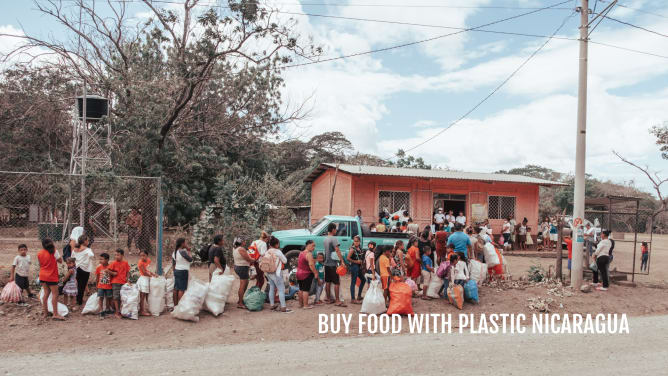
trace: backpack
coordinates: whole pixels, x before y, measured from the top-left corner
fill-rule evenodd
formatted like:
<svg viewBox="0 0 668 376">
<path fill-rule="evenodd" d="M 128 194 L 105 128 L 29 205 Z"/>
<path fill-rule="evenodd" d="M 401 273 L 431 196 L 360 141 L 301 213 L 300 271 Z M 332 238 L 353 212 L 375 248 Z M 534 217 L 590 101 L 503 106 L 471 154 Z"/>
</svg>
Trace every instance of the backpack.
<svg viewBox="0 0 668 376">
<path fill-rule="evenodd" d="M 260 257 L 260 253 L 255 242 L 254 242 L 248 247 L 247 251 L 249 256 L 254 260 L 258 260 Z"/>
<path fill-rule="evenodd" d="M 198 251 L 198 255 L 202 263 L 203 262 L 207 262 L 209 257 L 209 251 L 213 244 L 206 244 Z M 211 260 L 212 262 L 214 261 L 212 260 Z"/>
<path fill-rule="evenodd" d="M 275 273 L 277 269 L 277 256 L 272 252 L 266 252 L 260 259 L 259 263 L 259 267 L 262 272 L 267 273 Z"/>
<path fill-rule="evenodd" d="M 450 263 L 449 261 L 443 261 L 438 268 L 436 273 L 438 277 L 442 279 L 446 278 L 446 277 Z"/>
</svg>

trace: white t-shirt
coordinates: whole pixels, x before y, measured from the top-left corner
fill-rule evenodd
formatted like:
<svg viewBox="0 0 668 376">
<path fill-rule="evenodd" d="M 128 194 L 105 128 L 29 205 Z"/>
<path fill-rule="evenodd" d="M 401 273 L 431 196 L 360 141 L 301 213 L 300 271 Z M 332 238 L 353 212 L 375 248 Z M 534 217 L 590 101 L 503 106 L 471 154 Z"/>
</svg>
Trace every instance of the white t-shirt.
<svg viewBox="0 0 668 376">
<path fill-rule="evenodd" d="M 22 256 L 18 255 L 14 258 L 12 266 L 15 266 L 15 273 L 23 277 L 28 277 L 30 269 L 31 261 L 30 255 Z"/>
<path fill-rule="evenodd" d="M 466 217 L 464 216 L 457 216 L 455 221 L 461 224 L 465 225 L 466 223 Z"/>
<path fill-rule="evenodd" d="M 588 240 L 595 242 L 596 240 L 596 234 L 594 228 L 588 228 L 590 229 L 585 229 L 585 234 L 591 236 Z"/>
<path fill-rule="evenodd" d="M 272 248 L 267 251 L 275 255 L 276 257 L 277 266 L 275 274 L 277 277 L 281 277 L 282 265 L 287 263 L 287 259 L 279 249 Z"/>
<path fill-rule="evenodd" d="M 450 222 L 454 222 L 456 218 L 454 215 L 447 214 L 446 216 L 445 214 L 445 219 L 446 219 Z"/>
<path fill-rule="evenodd" d="M 74 257 L 76 266 L 85 272 L 91 273 L 94 269 L 94 259 L 95 257 L 93 251 L 89 248 L 84 249 L 78 252 L 72 252 L 72 257 Z"/>
<path fill-rule="evenodd" d="M 266 253 L 267 249 L 267 244 L 266 242 L 259 239 L 257 241 L 256 239 L 253 243 L 261 256 L 262 256 Z"/>
<path fill-rule="evenodd" d="M 511 224 L 507 222 L 504 222 L 502 229 L 502 233 L 510 233 L 511 228 Z"/>
<path fill-rule="evenodd" d="M 612 247 L 612 242 L 608 239 L 604 239 L 598 243 L 596 250 L 593 254 L 596 258 L 598 258 L 602 256 L 609 256 L 609 252 L 611 247 Z"/>
<path fill-rule="evenodd" d="M 445 219 L 445 215 L 442 213 L 438 213 L 434 215 L 434 222 L 438 224 L 440 224 L 444 223 Z"/>
<path fill-rule="evenodd" d="M 466 263 L 462 261 L 460 261 L 455 265 L 454 278 L 456 280 L 468 280 L 469 272 Z"/>
</svg>

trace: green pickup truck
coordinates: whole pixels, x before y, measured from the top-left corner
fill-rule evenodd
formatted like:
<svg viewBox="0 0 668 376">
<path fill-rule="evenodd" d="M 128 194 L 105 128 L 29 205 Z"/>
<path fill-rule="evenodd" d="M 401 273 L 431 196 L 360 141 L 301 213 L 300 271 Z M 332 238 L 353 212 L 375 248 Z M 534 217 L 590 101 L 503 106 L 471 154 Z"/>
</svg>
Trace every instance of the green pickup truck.
<svg viewBox="0 0 668 376">
<path fill-rule="evenodd" d="M 307 240 L 314 240 L 316 247 L 314 252 L 314 256 L 319 252 L 324 252 L 323 241 L 327 235 L 327 228 L 330 223 L 334 223 L 338 226 L 336 236 L 339 241 L 342 254 L 345 258 L 352 243 L 352 238 L 356 235 L 360 235 L 361 239 L 362 248 L 366 249 L 369 243 L 373 241 L 378 245 L 394 245 L 396 241 L 401 240 L 406 244 L 409 239 L 410 234 L 402 233 L 381 233 L 371 232 L 367 226 L 359 222 L 355 217 L 330 215 L 324 217 L 308 229 L 299 229 L 279 231 L 272 232 L 272 235 L 279 239 L 281 248 L 288 261 L 290 269 L 296 268 L 299 253 Z"/>
</svg>

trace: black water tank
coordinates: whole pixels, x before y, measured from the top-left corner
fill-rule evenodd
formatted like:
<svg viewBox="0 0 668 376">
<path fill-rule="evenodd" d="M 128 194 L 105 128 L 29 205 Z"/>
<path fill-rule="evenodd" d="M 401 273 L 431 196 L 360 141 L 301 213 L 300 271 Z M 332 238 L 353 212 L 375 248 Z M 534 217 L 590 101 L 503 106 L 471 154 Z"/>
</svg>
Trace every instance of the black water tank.
<svg viewBox="0 0 668 376">
<path fill-rule="evenodd" d="M 100 120 L 103 116 L 107 116 L 109 111 L 108 104 L 108 99 L 97 95 L 88 95 L 86 102 L 86 120 L 92 122 Z M 79 118 L 82 119 L 83 117 L 83 96 L 79 96 L 77 99 L 77 105 Z"/>
</svg>

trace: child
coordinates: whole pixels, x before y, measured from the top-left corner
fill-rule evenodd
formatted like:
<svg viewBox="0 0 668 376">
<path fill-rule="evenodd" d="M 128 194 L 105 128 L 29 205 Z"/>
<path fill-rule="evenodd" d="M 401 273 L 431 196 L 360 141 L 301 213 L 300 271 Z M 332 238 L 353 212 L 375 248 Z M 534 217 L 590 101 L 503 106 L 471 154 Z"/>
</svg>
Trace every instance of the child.
<svg viewBox="0 0 668 376">
<path fill-rule="evenodd" d="M 14 281 L 18 287 L 27 292 L 29 298 L 33 298 L 36 296 L 31 293 L 29 286 L 29 274 L 31 262 L 31 258 L 27 253 L 28 250 L 26 244 L 20 244 L 18 247 L 18 255 L 14 258 L 10 275 L 10 282 Z"/>
<path fill-rule="evenodd" d="M 148 270 L 148 266 L 150 265 L 151 261 L 148 257 L 147 251 L 142 249 L 140 252 L 140 258 L 138 262 L 138 269 L 140 276 L 137 282 L 137 285 L 140 292 L 140 307 L 139 311 L 141 316 L 152 316 L 147 310 L 147 303 L 149 290 L 150 280 L 151 277 L 156 277 L 157 275 Z"/>
<path fill-rule="evenodd" d="M 446 260 L 450 259 L 453 254 L 455 254 L 455 248 L 454 244 L 451 243 L 447 245 L 446 250 Z"/>
<path fill-rule="evenodd" d="M 458 262 L 459 256 L 453 253 L 449 258 L 449 263 L 445 271 L 445 277 L 443 281 L 443 285 L 439 293 L 440 295 L 442 293 L 443 298 L 447 299 L 447 291 L 446 291 L 450 284 L 450 282 L 454 281 L 454 276 L 455 266 Z"/>
<path fill-rule="evenodd" d="M 459 262 L 459 255 L 454 261 L 454 270 L 452 279 L 450 281 L 454 280 L 454 284 L 458 284 L 463 287 L 466 283 L 469 278 L 469 273 L 468 268 L 466 262 Z M 450 265 L 453 265 L 452 261 Z"/>
<path fill-rule="evenodd" d="M 110 308 L 111 306 L 112 290 L 111 279 L 108 273 L 109 261 L 109 254 L 105 253 L 101 253 L 99 260 L 99 265 L 96 269 L 95 273 L 97 278 L 96 283 L 98 291 L 97 291 L 99 299 L 99 314 L 101 318 L 108 314 L 113 313 Z M 103 303 L 106 297 L 107 311 L 103 311 Z"/>
<path fill-rule="evenodd" d="M 389 246 L 384 249 L 382 254 L 379 258 L 379 272 L 384 293 L 384 297 L 386 301 L 386 305 L 390 306 L 389 305 L 389 288 L 390 278 L 392 274 L 390 261 L 392 252 L 393 252 L 393 247 Z"/>
<path fill-rule="evenodd" d="M 529 249 L 533 248 L 534 242 L 531 233 L 532 230 L 531 227 L 526 227 L 526 244 L 525 249 Z"/>
<path fill-rule="evenodd" d="M 648 256 L 648 243 L 644 240 L 641 244 L 641 265 L 640 270 L 643 271 L 647 271 Z"/>
<path fill-rule="evenodd" d="M 124 249 L 117 249 L 115 255 L 115 261 L 109 265 L 108 272 L 111 276 L 112 294 L 116 318 L 122 318 L 120 311 L 120 291 L 122 286 L 127 282 L 127 278 L 130 268 L 128 262 L 124 260 Z"/>
<path fill-rule="evenodd" d="M 324 285 L 324 255 L 322 252 L 318 252 L 316 258 L 317 262 L 315 263 L 315 267 L 319 275 L 319 279 L 316 283 L 316 289 L 315 296 L 314 305 L 319 305 L 323 303 L 320 299 Z"/>
<path fill-rule="evenodd" d="M 75 259 L 72 257 L 66 258 L 67 271 L 63 279 L 64 283 L 62 292 L 64 296 L 64 304 L 71 308 L 72 310 L 71 306 L 74 305 L 78 290 L 77 285 L 77 275 L 75 263 Z"/>
<path fill-rule="evenodd" d="M 433 267 L 433 263 L 431 257 L 430 257 L 432 252 L 430 246 L 425 246 L 422 257 L 422 269 L 421 271 L 423 287 L 423 294 L 422 299 L 431 300 L 431 298 L 427 296 L 427 290 L 431 280 L 431 276 L 434 271 Z"/>
</svg>

